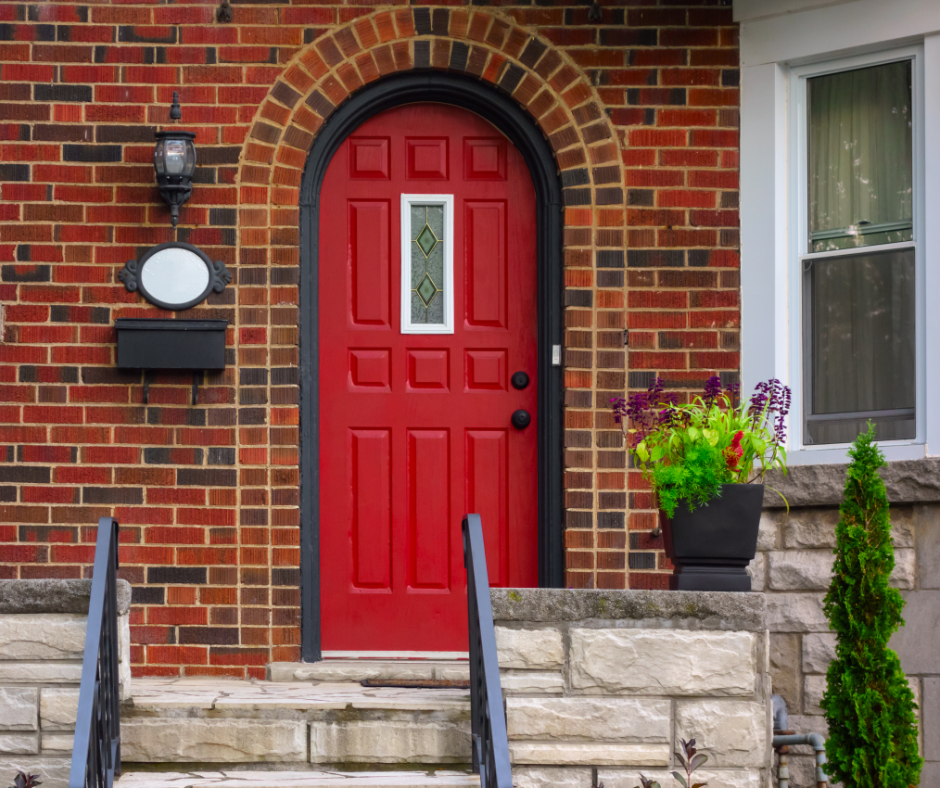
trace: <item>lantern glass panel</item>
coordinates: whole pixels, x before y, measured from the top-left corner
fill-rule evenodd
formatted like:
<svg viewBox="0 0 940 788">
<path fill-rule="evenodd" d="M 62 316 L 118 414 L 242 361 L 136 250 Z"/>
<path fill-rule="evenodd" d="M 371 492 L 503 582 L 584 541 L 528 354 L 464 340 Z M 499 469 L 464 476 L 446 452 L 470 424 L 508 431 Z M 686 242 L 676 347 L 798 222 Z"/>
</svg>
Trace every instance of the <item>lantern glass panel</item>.
<svg viewBox="0 0 940 788">
<path fill-rule="evenodd" d="M 187 150 L 186 140 L 165 140 L 165 153 L 164 158 L 166 170 L 166 174 L 170 176 L 181 176 L 186 168 Z"/>
</svg>

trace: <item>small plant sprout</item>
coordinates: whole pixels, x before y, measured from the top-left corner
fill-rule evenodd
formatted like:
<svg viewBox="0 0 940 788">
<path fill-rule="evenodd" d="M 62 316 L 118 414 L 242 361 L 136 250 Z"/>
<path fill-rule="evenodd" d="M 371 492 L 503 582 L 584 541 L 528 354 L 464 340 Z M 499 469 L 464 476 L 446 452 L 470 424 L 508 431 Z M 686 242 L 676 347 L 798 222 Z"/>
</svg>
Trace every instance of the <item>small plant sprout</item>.
<svg viewBox="0 0 940 788">
<path fill-rule="evenodd" d="M 688 741 L 682 739 L 682 746 L 685 754 L 677 753 L 677 758 L 687 774 L 684 776 L 677 771 L 671 773 L 683 788 L 702 788 L 708 783 L 704 782 L 693 782 L 692 773 L 704 764 L 708 757 L 698 752 L 695 746 L 696 741 L 694 738 Z"/>
<path fill-rule="evenodd" d="M 661 788 L 660 783 L 645 777 L 644 775 L 640 774 L 641 785 L 636 788 Z"/>
<path fill-rule="evenodd" d="M 19 771 L 14 779 L 14 785 L 10 788 L 34 788 L 42 784 L 38 774 L 25 773 L 21 771 Z"/>
</svg>

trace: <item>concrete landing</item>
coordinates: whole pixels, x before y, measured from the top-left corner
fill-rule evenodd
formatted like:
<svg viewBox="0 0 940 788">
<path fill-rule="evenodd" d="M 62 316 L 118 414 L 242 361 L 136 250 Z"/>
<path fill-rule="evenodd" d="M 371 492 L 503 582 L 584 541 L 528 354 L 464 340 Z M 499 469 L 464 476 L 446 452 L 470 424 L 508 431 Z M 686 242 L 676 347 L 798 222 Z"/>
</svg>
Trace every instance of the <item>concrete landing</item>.
<svg viewBox="0 0 940 788">
<path fill-rule="evenodd" d="M 330 659 L 314 663 L 271 663 L 268 667 L 268 678 L 273 681 L 355 682 L 366 680 L 423 680 L 464 681 L 469 680 L 469 666 L 467 660 L 401 659 L 396 660 L 370 659 Z"/>
</svg>

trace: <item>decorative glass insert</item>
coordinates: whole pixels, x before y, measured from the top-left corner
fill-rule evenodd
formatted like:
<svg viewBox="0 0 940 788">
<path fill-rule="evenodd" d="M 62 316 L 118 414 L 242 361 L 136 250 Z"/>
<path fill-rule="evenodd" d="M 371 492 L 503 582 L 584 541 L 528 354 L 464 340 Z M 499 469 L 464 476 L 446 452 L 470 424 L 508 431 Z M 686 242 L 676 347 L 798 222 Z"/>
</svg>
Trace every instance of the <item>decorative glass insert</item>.
<svg viewBox="0 0 940 788">
<path fill-rule="evenodd" d="M 411 325 L 445 325 L 445 244 L 450 242 L 445 236 L 445 206 L 441 204 L 410 204 L 411 252 Z"/>
</svg>

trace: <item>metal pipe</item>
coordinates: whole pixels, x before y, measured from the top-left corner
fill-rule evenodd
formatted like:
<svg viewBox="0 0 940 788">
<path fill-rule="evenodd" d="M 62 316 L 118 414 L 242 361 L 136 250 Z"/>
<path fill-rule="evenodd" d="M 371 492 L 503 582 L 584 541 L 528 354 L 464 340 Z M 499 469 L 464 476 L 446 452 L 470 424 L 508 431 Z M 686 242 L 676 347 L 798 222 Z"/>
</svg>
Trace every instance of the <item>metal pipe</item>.
<svg viewBox="0 0 940 788">
<path fill-rule="evenodd" d="M 827 788 L 828 784 L 824 767 L 826 763 L 825 746 L 825 740 L 819 733 L 797 734 L 787 729 L 788 717 L 786 703 L 780 695 L 772 695 L 773 724 L 774 732 L 772 743 L 774 749 L 778 751 L 779 760 L 778 769 L 778 788 L 789 788 L 789 780 L 788 757 L 790 745 L 811 745 L 814 750 L 816 765 L 816 788 Z"/>
</svg>

